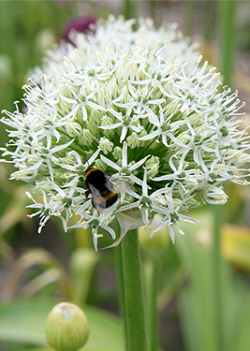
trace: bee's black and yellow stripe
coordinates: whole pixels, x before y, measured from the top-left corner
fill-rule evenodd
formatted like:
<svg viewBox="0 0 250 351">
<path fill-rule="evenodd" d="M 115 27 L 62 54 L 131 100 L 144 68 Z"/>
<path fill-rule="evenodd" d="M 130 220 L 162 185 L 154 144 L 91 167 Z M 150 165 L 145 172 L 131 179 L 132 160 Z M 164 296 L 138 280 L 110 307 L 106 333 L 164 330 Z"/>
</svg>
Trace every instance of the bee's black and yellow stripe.
<svg viewBox="0 0 250 351">
<path fill-rule="evenodd" d="M 118 199 L 118 194 L 113 192 L 107 191 L 107 193 L 106 194 L 100 193 L 101 194 L 101 198 L 95 198 L 93 202 L 93 204 L 96 204 L 103 207 L 103 208 L 107 208 L 113 205 Z"/>
<path fill-rule="evenodd" d="M 97 174 L 104 173 L 104 172 L 97 168 L 88 168 L 84 173 L 84 180 L 86 181 L 91 174 L 92 173 L 96 173 L 97 171 Z"/>
<path fill-rule="evenodd" d="M 86 170 L 84 174 L 84 178 L 85 184 L 88 190 L 88 193 L 92 193 L 92 203 L 94 207 L 100 207 L 104 209 L 109 207 L 116 203 L 118 199 L 118 195 L 116 191 L 111 182 L 109 182 L 107 175 L 101 170 L 97 168 L 90 168 Z M 100 197 L 94 196 L 93 192 L 91 191 L 91 187 L 93 187 L 99 191 L 100 195 Z M 109 186 L 108 188 L 107 186 L 107 181 Z"/>
</svg>

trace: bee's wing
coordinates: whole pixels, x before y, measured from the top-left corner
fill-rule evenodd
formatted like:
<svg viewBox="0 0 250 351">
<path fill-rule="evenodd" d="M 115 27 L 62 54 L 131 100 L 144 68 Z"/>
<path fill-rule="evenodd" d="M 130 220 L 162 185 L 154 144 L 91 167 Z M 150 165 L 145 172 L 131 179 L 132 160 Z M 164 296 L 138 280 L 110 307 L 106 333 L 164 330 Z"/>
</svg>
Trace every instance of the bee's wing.
<svg viewBox="0 0 250 351">
<path fill-rule="evenodd" d="M 126 180 L 113 178 L 111 176 L 111 178 L 110 182 L 114 182 L 113 183 L 117 192 L 128 193 L 130 194 L 135 191 L 135 188 L 128 182 Z"/>
<path fill-rule="evenodd" d="M 98 189 L 97 189 L 91 184 L 89 184 L 90 189 L 91 191 L 92 197 L 92 201 L 94 206 L 99 212 L 103 212 L 103 211 L 106 207 L 106 201 L 101 195 Z"/>
<path fill-rule="evenodd" d="M 116 179 L 111 176 L 107 174 L 105 174 L 105 185 L 109 191 L 114 192 L 112 193 L 117 193 L 118 191 L 116 184 Z"/>
</svg>

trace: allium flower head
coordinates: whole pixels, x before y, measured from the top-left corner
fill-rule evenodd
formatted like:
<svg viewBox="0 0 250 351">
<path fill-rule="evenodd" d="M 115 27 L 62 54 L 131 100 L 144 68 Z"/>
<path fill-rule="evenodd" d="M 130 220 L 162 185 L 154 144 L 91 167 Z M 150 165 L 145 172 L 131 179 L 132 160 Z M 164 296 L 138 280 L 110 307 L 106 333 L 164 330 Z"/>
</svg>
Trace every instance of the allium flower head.
<svg viewBox="0 0 250 351">
<path fill-rule="evenodd" d="M 51 215 L 61 218 L 65 231 L 74 227 L 91 227 L 96 248 L 99 228 L 105 228 L 115 239 L 115 233 L 109 225 L 116 215 L 121 222 L 126 217 L 131 224 L 122 223 L 124 233 L 133 226 L 148 225 L 158 213 L 153 233 L 167 225 L 174 241 L 174 229 L 179 221 L 195 221 L 183 214 L 200 203 L 223 204 L 228 200 L 221 185 L 227 181 L 245 185 L 245 170 L 241 168 L 250 159 L 246 151 L 249 147 L 246 131 L 238 129 L 239 121 L 235 119 L 241 106 L 236 93 L 232 93 L 228 87 L 221 88 L 220 74 L 205 62 L 193 46 L 177 32 L 175 26 L 163 26 L 156 31 L 151 20 L 140 20 L 137 31 L 132 29 L 135 20 L 111 19 L 98 23 L 94 34 L 75 34 L 74 45 L 64 44 L 49 53 L 42 68 L 34 71 L 24 88 L 25 113 L 20 111 L 17 103 L 15 113 L 5 111 L 6 117 L 1 120 L 9 127 L 10 148 L 4 149 L 4 156 L 17 170 L 11 175 L 11 179 L 21 179 L 34 184 L 34 192 L 42 195 L 41 204 L 34 195 L 28 194 L 33 203 L 30 207 L 36 210 L 41 219 L 39 232 Z M 134 193 L 121 194 L 118 206 L 111 211 L 100 213 L 92 206 L 91 200 L 84 197 L 86 190 L 82 173 L 88 166 L 97 167 L 116 178 L 123 178 L 134 186 Z"/>
</svg>

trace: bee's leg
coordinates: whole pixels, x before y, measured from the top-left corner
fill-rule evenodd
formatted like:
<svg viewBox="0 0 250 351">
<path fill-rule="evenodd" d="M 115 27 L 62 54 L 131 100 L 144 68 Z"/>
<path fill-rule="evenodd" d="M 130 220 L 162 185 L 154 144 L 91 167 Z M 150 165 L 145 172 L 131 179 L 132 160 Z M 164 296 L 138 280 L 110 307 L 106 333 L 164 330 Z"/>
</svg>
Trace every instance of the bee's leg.
<svg viewBox="0 0 250 351">
<path fill-rule="evenodd" d="M 95 209 L 96 207 L 96 206 L 94 202 L 93 201 L 93 197 L 92 199 L 92 205 Z"/>
<path fill-rule="evenodd" d="M 85 196 L 87 199 L 90 193 L 88 189 L 85 193 Z"/>
</svg>

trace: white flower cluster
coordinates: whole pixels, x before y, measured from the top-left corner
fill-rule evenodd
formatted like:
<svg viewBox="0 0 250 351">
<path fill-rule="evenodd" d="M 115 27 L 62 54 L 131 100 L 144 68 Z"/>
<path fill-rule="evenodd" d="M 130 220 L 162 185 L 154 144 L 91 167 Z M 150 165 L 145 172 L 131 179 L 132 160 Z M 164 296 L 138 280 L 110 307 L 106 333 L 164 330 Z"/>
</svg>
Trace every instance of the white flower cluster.
<svg viewBox="0 0 250 351">
<path fill-rule="evenodd" d="M 156 213 L 161 215 L 154 232 L 167 225 L 172 238 L 178 221 L 191 220 L 182 213 L 204 202 L 223 205 L 228 199 L 222 188 L 224 181 L 246 184 L 244 164 L 249 161 L 247 132 L 238 129 L 239 122 L 234 118 L 241 107 L 236 93 L 231 93 L 228 87 L 221 88 L 219 73 L 204 62 L 192 45 L 177 32 L 175 26 L 164 26 L 156 31 L 151 20 L 140 21 L 137 31 L 132 28 L 135 21 L 111 18 L 106 22 L 99 22 L 93 35 L 74 34 L 73 41 L 76 45 L 64 44 L 50 52 L 42 68 L 34 71 L 24 88 L 25 113 L 20 112 L 17 103 L 15 113 L 6 111 L 2 122 L 11 127 L 9 147 L 4 150 L 4 157 L 18 169 L 10 177 L 34 183 L 34 192 L 41 194 L 41 203 L 28 193 L 33 203 L 30 207 L 38 211 L 32 215 L 40 215 L 40 230 L 51 216 L 61 217 L 65 231 L 73 227 L 92 228 L 95 246 L 97 246 L 98 228 L 105 228 L 115 239 L 115 233 L 109 225 L 116 213 L 138 211 L 145 225 L 149 223 Z M 89 166 L 99 168 L 117 178 L 122 176 L 135 186 L 134 195 L 128 194 L 121 197 L 117 208 L 111 212 L 98 213 L 93 207 L 90 199 L 86 199 L 83 172 Z"/>
</svg>

